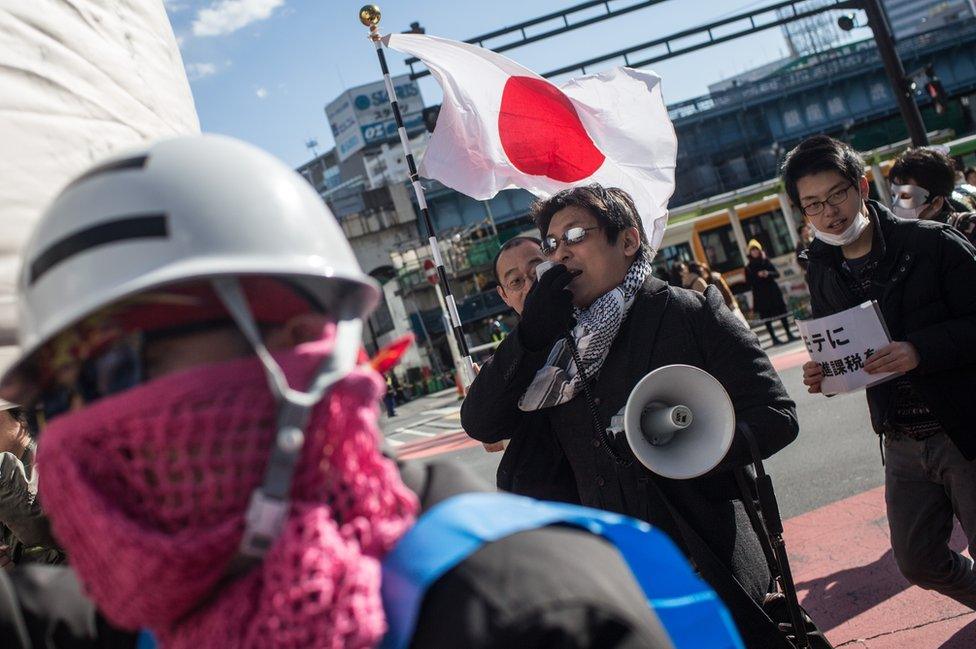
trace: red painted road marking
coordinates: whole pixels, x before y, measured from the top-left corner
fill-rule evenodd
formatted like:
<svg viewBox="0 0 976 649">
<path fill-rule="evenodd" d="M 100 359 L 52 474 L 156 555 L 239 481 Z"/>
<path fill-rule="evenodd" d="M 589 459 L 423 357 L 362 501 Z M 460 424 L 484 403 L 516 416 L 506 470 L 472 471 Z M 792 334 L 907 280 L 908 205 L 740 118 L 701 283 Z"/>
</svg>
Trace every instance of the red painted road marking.
<svg viewBox="0 0 976 649">
<path fill-rule="evenodd" d="M 396 449 L 398 459 L 404 460 L 417 459 L 460 450 L 482 444 L 468 437 L 463 430 L 457 432 L 444 434 L 434 438 L 404 444 Z"/>
<path fill-rule="evenodd" d="M 417 459 L 460 450 L 478 445 L 481 442 L 468 438 L 464 432 L 459 429 L 458 431 L 444 434 L 428 439 L 406 443 L 397 448 L 398 458 L 403 459 Z M 805 349 L 781 353 L 771 358 L 772 365 L 778 372 L 801 365 L 810 358 Z"/>
<path fill-rule="evenodd" d="M 785 521 L 785 539 L 801 602 L 835 646 L 864 649 L 971 649 L 976 646 L 976 612 L 938 594 L 910 586 L 899 573 L 891 554 L 885 510 L 883 486 L 833 503 Z M 400 459 L 417 459 L 480 445 L 461 430 L 434 438 L 405 444 L 398 449 Z M 965 540 L 957 526 L 951 544 L 957 551 L 965 548 Z"/>
<path fill-rule="evenodd" d="M 801 602 L 835 647 L 849 646 L 861 649 L 970 649 L 976 646 L 976 612 L 933 592 L 910 586 L 899 573 L 891 554 L 884 500 L 884 487 L 879 487 L 825 506 L 786 521 L 784 534 Z M 958 526 L 951 545 L 959 551 L 966 545 Z"/>
<path fill-rule="evenodd" d="M 809 360 L 809 356 L 805 348 L 796 351 L 786 352 L 770 357 L 771 362 L 773 366 L 777 371 L 781 371 L 799 366 Z"/>
<path fill-rule="evenodd" d="M 469 439 L 460 429 L 456 432 L 448 433 L 426 440 L 405 443 L 398 448 L 398 456 L 402 459 L 413 459 L 462 449 L 477 445 L 479 442 Z M 805 349 L 781 353 L 770 358 L 774 368 L 779 371 L 796 367 L 807 361 L 809 357 Z M 470 443 L 460 444 L 461 439 L 465 439 Z"/>
</svg>

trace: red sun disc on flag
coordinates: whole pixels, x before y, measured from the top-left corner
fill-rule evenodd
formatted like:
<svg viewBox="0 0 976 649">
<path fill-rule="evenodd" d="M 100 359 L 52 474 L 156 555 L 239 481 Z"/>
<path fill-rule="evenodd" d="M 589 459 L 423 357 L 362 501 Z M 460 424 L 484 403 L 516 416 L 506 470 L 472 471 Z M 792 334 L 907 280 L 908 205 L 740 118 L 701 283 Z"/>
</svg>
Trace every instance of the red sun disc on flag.
<svg viewBox="0 0 976 649">
<path fill-rule="evenodd" d="M 503 91 L 498 123 L 501 144 L 511 163 L 522 173 L 548 177 L 561 182 L 575 182 L 591 176 L 604 162 L 605 156 L 595 145 L 581 122 L 575 108 L 569 98 L 553 85 L 543 80 L 529 77 L 513 76 L 506 81 Z"/>
</svg>

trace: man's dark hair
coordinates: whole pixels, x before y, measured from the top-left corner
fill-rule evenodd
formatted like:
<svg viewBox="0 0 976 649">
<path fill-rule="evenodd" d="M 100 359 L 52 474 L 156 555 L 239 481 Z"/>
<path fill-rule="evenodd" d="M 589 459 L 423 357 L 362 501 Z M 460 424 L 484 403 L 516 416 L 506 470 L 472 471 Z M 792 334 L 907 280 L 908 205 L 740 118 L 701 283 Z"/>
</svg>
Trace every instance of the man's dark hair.
<svg viewBox="0 0 976 649">
<path fill-rule="evenodd" d="M 888 176 L 891 182 L 898 184 L 908 184 L 909 179 L 916 185 L 928 191 L 933 198 L 937 196 L 950 197 L 955 187 L 955 165 L 953 160 L 947 155 L 935 149 L 923 147 L 909 149 L 899 156 L 889 171 Z"/>
<path fill-rule="evenodd" d="M 856 186 L 865 172 L 864 162 L 856 151 L 845 143 L 824 135 L 817 135 L 804 140 L 787 154 L 782 165 L 781 174 L 789 198 L 797 208 L 801 208 L 797 184 L 798 180 L 807 176 L 830 171 L 836 171 Z"/>
<path fill-rule="evenodd" d="M 547 236 L 549 226 L 554 215 L 561 210 L 573 206 L 585 209 L 594 215 L 605 234 L 609 243 L 614 245 L 620 232 L 630 227 L 636 227 L 639 231 L 641 247 L 645 249 L 649 246 L 641 220 L 631 196 L 625 191 L 616 187 L 605 188 L 599 184 L 593 184 L 563 190 L 549 198 L 537 200 L 532 207 L 532 216 L 543 237 Z"/>
<path fill-rule="evenodd" d="M 533 244 L 538 247 L 541 247 L 541 240 L 535 237 L 524 235 L 520 235 L 510 239 L 504 243 L 494 257 L 492 264 L 493 274 L 496 284 L 501 285 L 501 279 L 499 275 L 497 265 L 499 261 L 501 254 L 507 250 L 526 243 Z"/>
<path fill-rule="evenodd" d="M 976 167 L 967 167 L 963 172 L 965 177 L 967 177 L 972 174 L 976 174 Z"/>
</svg>

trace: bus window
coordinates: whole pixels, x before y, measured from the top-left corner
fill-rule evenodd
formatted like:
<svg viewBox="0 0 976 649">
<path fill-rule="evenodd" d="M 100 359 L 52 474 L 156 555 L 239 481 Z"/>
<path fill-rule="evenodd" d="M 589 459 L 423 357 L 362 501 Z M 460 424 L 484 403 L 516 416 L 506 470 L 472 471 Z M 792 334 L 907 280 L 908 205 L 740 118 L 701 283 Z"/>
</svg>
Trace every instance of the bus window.
<svg viewBox="0 0 976 649">
<path fill-rule="evenodd" d="M 786 221 L 780 209 L 774 210 L 744 219 L 741 223 L 746 242 L 755 239 L 761 243 L 766 254 L 770 258 L 793 253 L 794 249 Z"/>
<path fill-rule="evenodd" d="M 694 258 L 690 244 L 686 242 L 682 242 L 667 246 L 659 250 L 652 263 L 656 275 L 665 278 L 669 277 L 671 265 L 679 261 L 692 261 Z"/>
<path fill-rule="evenodd" d="M 742 267 L 744 263 L 735 238 L 731 225 L 726 224 L 713 229 L 700 232 L 699 237 L 709 265 L 713 270 L 722 273 L 728 272 Z"/>
</svg>

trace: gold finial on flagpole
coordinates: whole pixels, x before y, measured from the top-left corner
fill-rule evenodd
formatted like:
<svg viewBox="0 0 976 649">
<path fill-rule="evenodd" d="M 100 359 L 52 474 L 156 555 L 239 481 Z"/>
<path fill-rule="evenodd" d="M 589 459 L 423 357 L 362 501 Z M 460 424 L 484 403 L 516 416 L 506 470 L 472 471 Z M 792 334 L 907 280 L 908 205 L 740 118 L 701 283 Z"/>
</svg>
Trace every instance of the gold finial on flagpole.
<svg viewBox="0 0 976 649">
<path fill-rule="evenodd" d="M 370 40 L 379 40 L 378 26 L 381 18 L 381 12 L 378 6 L 374 4 L 369 4 L 362 7 L 359 11 L 359 18 L 361 23 L 370 29 Z"/>
</svg>

